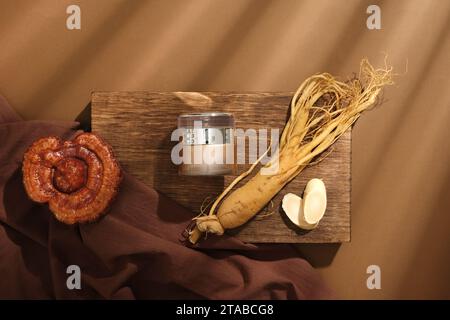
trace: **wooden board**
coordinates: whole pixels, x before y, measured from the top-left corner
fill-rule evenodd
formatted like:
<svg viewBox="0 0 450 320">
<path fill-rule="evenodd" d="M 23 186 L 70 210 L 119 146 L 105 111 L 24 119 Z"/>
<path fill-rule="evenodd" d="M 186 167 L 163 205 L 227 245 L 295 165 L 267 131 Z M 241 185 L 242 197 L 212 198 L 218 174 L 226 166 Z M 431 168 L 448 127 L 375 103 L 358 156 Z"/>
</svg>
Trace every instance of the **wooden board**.
<svg viewBox="0 0 450 320">
<path fill-rule="evenodd" d="M 279 93 L 185 92 L 94 92 L 92 96 L 92 130 L 102 135 L 113 147 L 116 155 L 125 170 L 149 185 L 197 213 L 204 199 L 218 194 L 233 180 L 233 176 L 219 177 L 187 177 L 178 175 L 176 166 L 171 163 L 170 152 L 176 142 L 171 142 L 170 136 L 177 124 L 177 117 L 180 113 L 216 111 L 233 112 L 236 122 L 236 128 L 248 129 L 271 128 L 283 128 L 286 121 L 291 93 Z M 259 215 L 242 227 L 230 232 L 245 241 L 252 242 L 297 243 L 329 243 L 350 241 L 351 132 L 347 132 L 333 147 L 333 151 L 319 164 L 306 169 L 283 189 L 273 200 L 273 214 L 263 217 Z M 280 205 L 283 195 L 290 192 L 301 194 L 307 182 L 311 178 L 322 178 L 327 186 L 328 205 L 326 213 L 317 229 L 308 232 L 302 231 L 292 224 L 282 211 Z"/>
</svg>

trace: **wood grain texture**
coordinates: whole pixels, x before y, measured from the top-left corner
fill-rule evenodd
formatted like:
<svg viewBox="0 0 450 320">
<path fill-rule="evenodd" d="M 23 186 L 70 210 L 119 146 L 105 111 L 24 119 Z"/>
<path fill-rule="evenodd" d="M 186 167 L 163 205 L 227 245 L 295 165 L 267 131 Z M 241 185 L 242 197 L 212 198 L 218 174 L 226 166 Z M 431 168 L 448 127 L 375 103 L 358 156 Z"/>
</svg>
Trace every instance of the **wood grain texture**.
<svg viewBox="0 0 450 320">
<path fill-rule="evenodd" d="M 233 112 L 237 128 L 247 129 L 272 128 L 283 128 L 287 118 L 288 108 L 292 93 L 280 92 L 272 93 L 258 92 L 245 93 L 223 92 L 94 92 L 92 96 L 92 130 L 103 136 L 113 147 L 116 155 L 124 169 L 145 183 L 170 197 L 197 214 L 204 198 L 218 195 L 233 180 L 234 176 L 218 177 L 194 177 L 178 176 L 177 167 L 170 161 L 170 150 L 177 142 L 171 142 L 170 136 L 177 124 L 177 117 L 180 113 L 195 112 L 218 111 Z M 350 241 L 351 135 L 349 130 L 332 146 L 333 150 L 322 162 L 306 169 L 280 192 L 266 209 L 245 225 L 229 232 L 245 241 L 257 243 L 269 242 L 278 243 L 329 243 Z M 284 194 L 291 192 L 301 195 L 307 182 L 311 178 L 322 178 L 327 188 L 328 206 L 324 217 L 316 229 L 308 232 L 302 231 L 292 224 L 281 209 L 281 200 Z M 260 217 L 266 212 L 274 212 L 270 216 Z"/>
</svg>

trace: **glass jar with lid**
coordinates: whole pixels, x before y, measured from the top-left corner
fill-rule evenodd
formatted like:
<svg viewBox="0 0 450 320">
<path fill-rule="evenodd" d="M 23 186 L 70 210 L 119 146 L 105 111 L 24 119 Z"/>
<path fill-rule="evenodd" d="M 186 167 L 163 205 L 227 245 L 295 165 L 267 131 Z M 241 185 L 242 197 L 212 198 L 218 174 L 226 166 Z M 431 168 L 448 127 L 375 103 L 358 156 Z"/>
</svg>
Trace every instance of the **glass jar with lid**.
<svg viewBox="0 0 450 320">
<path fill-rule="evenodd" d="M 179 174 L 195 176 L 202 175 L 206 176 L 215 175 L 229 175 L 235 173 L 234 140 L 234 118 L 231 113 L 217 112 L 206 112 L 204 113 L 198 113 L 182 114 L 178 116 L 178 128 L 182 130 L 182 162 L 179 168 Z"/>
</svg>

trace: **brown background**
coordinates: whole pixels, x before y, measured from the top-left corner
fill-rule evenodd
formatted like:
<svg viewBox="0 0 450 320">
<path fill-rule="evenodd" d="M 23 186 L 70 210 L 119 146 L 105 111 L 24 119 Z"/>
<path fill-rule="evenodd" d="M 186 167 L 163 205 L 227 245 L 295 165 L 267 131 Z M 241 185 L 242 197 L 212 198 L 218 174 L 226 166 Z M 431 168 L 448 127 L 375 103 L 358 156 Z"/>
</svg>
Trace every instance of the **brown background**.
<svg viewBox="0 0 450 320">
<path fill-rule="evenodd" d="M 25 119 L 73 119 L 89 102 L 91 90 L 205 91 L 294 91 L 301 81 L 313 73 L 325 71 L 344 76 L 356 71 L 361 58 L 367 55 L 374 64 L 382 64 L 385 53 L 400 75 L 395 85 L 385 91 L 386 104 L 363 116 L 353 130 L 352 243 L 340 245 L 301 245 L 300 249 L 342 298 L 450 298 L 450 170 L 449 166 L 450 100 L 449 88 L 450 54 L 450 1 L 443 0 L 365 1 L 224 1 L 220 0 L 174 1 L 104 0 L 74 1 L 1 1 L 0 6 L 0 91 Z M 82 30 L 68 31 L 65 26 L 66 8 L 70 4 L 80 4 L 82 12 Z M 368 30 L 365 25 L 368 4 L 378 4 L 382 11 L 382 30 Z M 382 272 L 382 290 L 366 289 L 366 267 L 372 264 L 380 265 Z"/>
</svg>

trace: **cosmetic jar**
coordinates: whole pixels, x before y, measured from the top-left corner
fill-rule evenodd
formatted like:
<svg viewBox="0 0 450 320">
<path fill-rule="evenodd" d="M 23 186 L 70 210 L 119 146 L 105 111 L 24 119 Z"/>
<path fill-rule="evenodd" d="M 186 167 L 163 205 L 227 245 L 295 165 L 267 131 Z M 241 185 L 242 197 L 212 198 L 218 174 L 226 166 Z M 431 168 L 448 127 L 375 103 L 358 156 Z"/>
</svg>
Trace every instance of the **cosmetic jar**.
<svg viewBox="0 0 450 320">
<path fill-rule="evenodd" d="M 214 112 L 209 112 L 205 113 L 198 113 L 182 114 L 178 116 L 178 127 L 182 133 L 182 162 L 179 168 L 179 175 L 202 176 L 226 175 L 235 174 L 234 141 L 234 119 L 232 113 Z"/>
</svg>

